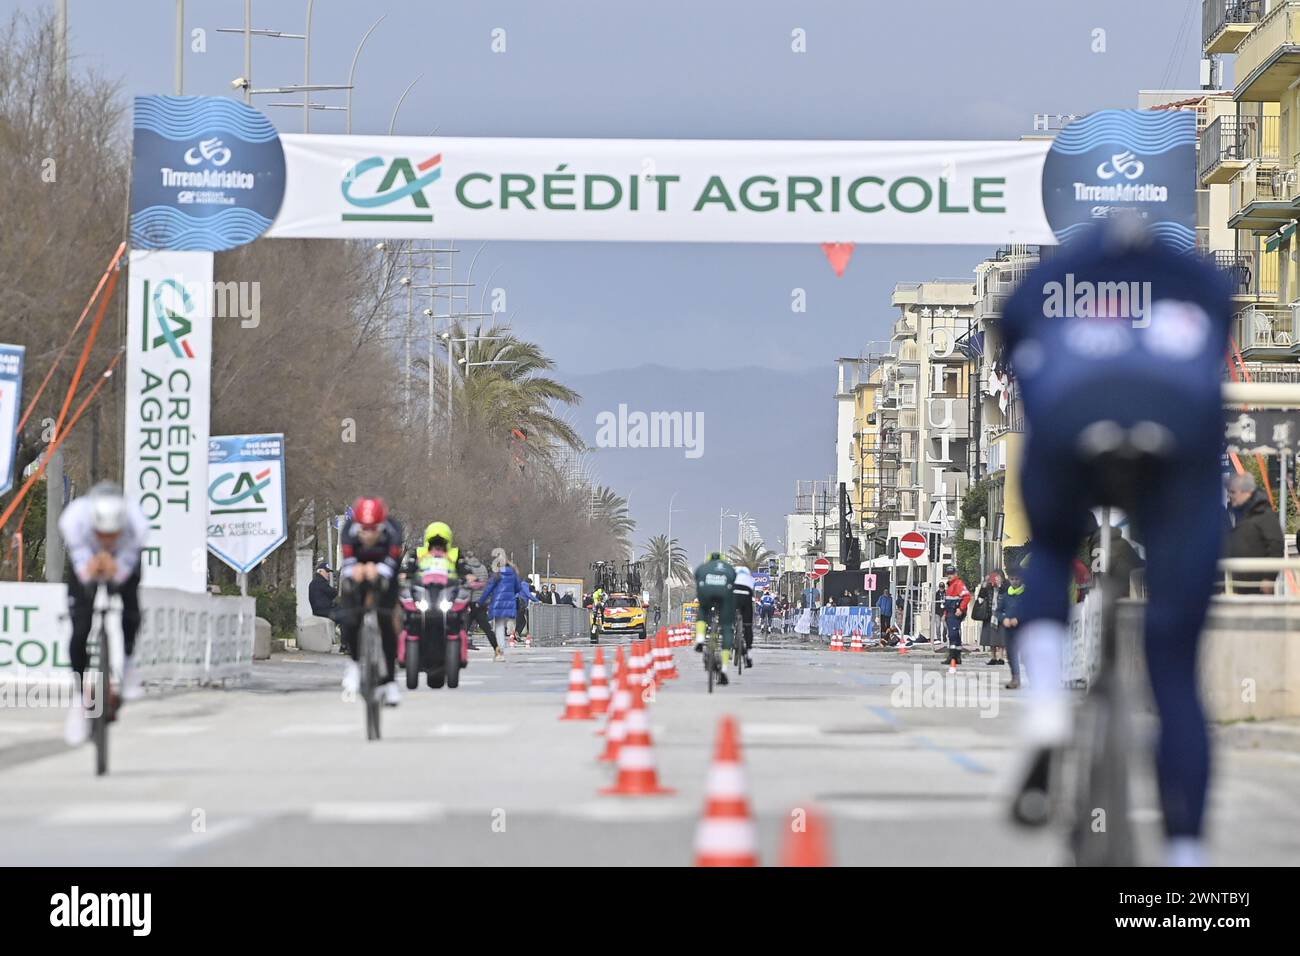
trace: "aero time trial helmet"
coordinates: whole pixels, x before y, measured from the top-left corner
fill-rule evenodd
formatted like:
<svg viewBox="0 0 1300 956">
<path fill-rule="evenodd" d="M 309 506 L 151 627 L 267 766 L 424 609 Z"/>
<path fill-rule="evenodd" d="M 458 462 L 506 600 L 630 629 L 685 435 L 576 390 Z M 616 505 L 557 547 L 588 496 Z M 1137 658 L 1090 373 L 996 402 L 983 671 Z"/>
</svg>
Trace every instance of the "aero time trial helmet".
<svg viewBox="0 0 1300 956">
<path fill-rule="evenodd" d="M 366 527 L 373 527 L 384 523 L 387 517 L 387 507 L 382 498 L 372 497 L 358 497 L 352 507 L 354 521 Z"/>
<path fill-rule="evenodd" d="M 709 553 L 708 561 L 720 561 L 724 558 L 721 553 L 722 552 L 714 551 Z"/>
<path fill-rule="evenodd" d="M 127 523 L 127 505 L 120 488 L 116 485 L 109 482 L 104 482 L 94 486 L 90 492 L 92 507 L 92 527 L 95 532 L 104 535 L 114 535 L 122 532 Z"/>
</svg>

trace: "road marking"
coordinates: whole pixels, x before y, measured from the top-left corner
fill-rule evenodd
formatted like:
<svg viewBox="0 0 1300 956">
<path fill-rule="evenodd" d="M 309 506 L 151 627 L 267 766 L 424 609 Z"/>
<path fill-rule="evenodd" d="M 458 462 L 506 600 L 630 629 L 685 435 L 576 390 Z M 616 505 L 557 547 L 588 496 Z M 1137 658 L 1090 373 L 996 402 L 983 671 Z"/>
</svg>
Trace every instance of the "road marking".
<svg viewBox="0 0 1300 956">
<path fill-rule="evenodd" d="M 174 850 L 182 851 L 213 843 L 252 828 L 259 821 L 252 817 L 238 817 L 221 821 L 201 832 L 187 832 L 168 841 L 168 847 Z"/>
<path fill-rule="evenodd" d="M 315 804 L 308 810 L 308 819 L 314 823 L 356 823 L 377 824 L 421 822 L 437 819 L 445 815 L 445 810 L 437 804 L 422 802 L 395 802 L 332 802 Z"/>
<path fill-rule="evenodd" d="M 42 822 L 48 825 L 87 825 L 113 823 L 122 824 L 156 824 L 172 822 L 188 815 L 189 809 L 184 804 L 176 803 L 141 802 L 136 803 L 104 803 L 74 804 L 63 808 L 45 817 Z"/>
<path fill-rule="evenodd" d="M 502 736 L 511 732 L 515 726 L 511 724 L 452 724 L 444 723 L 436 726 L 429 731 L 430 736 L 447 737 L 479 737 Z"/>
<path fill-rule="evenodd" d="M 567 678 L 555 677 L 557 678 L 539 678 L 530 680 L 528 684 L 536 686 L 567 686 Z"/>
<path fill-rule="evenodd" d="M 942 820 L 947 814 L 948 810 L 937 808 L 932 801 L 892 801 L 846 802 L 826 801 L 826 806 L 834 817 L 867 821 L 914 820 Z M 1002 813 L 1001 807 L 992 804 L 982 805 L 975 802 L 961 806 L 960 815 L 963 820 L 998 818 Z"/>
<path fill-rule="evenodd" d="M 692 808 L 679 804 L 666 803 L 648 804 L 641 804 L 618 801 L 582 804 L 560 808 L 555 811 L 558 815 L 605 822 L 628 821 L 653 821 L 691 818 L 695 812 Z"/>
<path fill-rule="evenodd" d="M 43 732 L 52 733 L 56 730 L 53 724 L 48 725 L 28 724 L 0 724 L 0 733 L 19 735 L 30 735 Z"/>
<path fill-rule="evenodd" d="M 815 737 L 823 735 L 821 728 L 815 725 L 807 724 L 757 724 L 741 723 L 741 739 L 751 739 L 805 737 Z"/>
<path fill-rule="evenodd" d="M 176 724 L 141 728 L 139 732 L 144 735 L 155 736 L 186 736 L 204 733 L 210 729 L 210 725 Z"/>
<path fill-rule="evenodd" d="M 272 732 L 272 736 L 280 737 L 295 736 L 339 736 L 359 733 L 360 721 L 348 724 L 293 724 L 278 728 Z"/>
</svg>

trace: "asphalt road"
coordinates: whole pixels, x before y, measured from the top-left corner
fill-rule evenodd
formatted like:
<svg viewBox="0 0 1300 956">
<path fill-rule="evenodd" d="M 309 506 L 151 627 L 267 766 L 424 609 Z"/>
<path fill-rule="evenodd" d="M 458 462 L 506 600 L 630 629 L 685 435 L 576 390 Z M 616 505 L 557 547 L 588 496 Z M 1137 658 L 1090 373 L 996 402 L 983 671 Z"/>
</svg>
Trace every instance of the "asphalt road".
<svg viewBox="0 0 1300 956">
<path fill-rule="evenodd" d="M 937 701 L 922 690 L 946 670 L 933 653 L 849 655 L 785 645 L 758 649 L 755 669 L 709 696 L 697 657 L 687 649 L 676 654 L 683 677 L 662 689 L 649 708 L 660 779 L 673 796 L 600 797 L 615 771 L 595 759 L 601 748 L 592 723 L 560 721 L 572 650 L 514 650 L 502 664 L 477 651 L 459 689 L 406 693 L 401 707 L 384 713 L 384 740 L 365 741 L 360 704 L 342 700 L 340 656 L 289 653 L 256 665 L 253 682 L 238 689 L 177 692 L 131 704 L 113 730 L 111 774 L 96 779 L 89 746 L 70 751 L 61 741 L 63 711 L 11 709 L 0 715 L 0 863 L 75 865 L 555 864 L 689 865 L 720 715 L 733 714 L 742 727 L 743 755 L 763 863 L 774 864 L 795 808 L 821 807 L 829 820 L 835 863 L 849 865 L 1057 865 L 1060 839 L 1050 831 L 1028 836 L 1004 822 L 1004 793 L 1015 763 L 1016 694 L 1000 690 L 1006 672 L 975 659 L 962 668 L 969 700 Z M 1219 733 L 1210 848 L 1216 864 L 1290 865 L 1300 854 L 1300 751 Z M 1135 812 L 1145 862 L 1156 862 L 1157 812 L 1148 771 L 1136 779 Z"/>
</svg>

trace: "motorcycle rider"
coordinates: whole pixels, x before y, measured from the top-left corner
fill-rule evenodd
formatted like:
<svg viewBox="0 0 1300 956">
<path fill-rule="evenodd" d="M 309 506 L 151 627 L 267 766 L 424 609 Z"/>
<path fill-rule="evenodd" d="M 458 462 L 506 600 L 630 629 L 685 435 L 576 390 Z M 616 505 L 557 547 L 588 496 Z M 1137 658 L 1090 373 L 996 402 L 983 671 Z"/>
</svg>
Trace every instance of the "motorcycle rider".
<svg viewBox="0 0 1300 956">
<path fill-rule="evenodd" d="M 440 599 L 452 602 L 456 609 L 446 611 L 444 638 L 460 633 L 463 640 L 468 640 L 465 617 L 472 591 L 464 582 L 470 572 L 467 564 L 454 544 L 454 537 L 450 526 L 442 521 L 429 522 L 424 531 L 423 543 L 417 551 L 421 581 L 426 587 L 442 586 Z M 431 613 L 428 621 L 436 620 Z"/>
</svg>

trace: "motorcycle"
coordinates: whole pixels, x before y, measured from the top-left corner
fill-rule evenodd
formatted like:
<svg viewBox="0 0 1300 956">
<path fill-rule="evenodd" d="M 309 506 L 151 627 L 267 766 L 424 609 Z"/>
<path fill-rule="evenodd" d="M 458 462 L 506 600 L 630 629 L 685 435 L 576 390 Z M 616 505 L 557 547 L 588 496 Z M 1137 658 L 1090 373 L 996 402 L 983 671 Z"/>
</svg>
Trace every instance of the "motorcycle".
<svg viewBox="0 0 1300 956">
<path fill-rule="evenodd" d="M 405 669 L 407 689 L 417 689 L 420 672 L 425 673 L 427 685 L 432 688 L 458 688 L 460 670 L 468 665 L 468 637 L 465 624 L 469 592 L 455 580 L 454 568 L 445 555 L 430 554 L 415 582 L 403 590 L 401 598 L 404 614 L 404 627 L 399 638 L 399 664 Z"/>
</svg>

